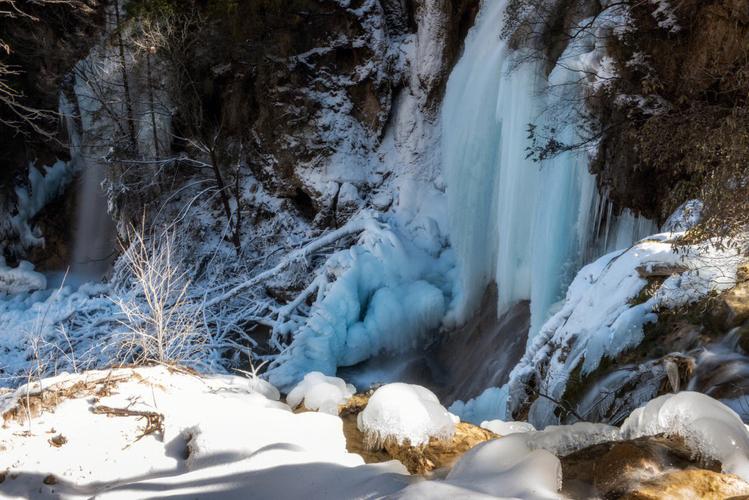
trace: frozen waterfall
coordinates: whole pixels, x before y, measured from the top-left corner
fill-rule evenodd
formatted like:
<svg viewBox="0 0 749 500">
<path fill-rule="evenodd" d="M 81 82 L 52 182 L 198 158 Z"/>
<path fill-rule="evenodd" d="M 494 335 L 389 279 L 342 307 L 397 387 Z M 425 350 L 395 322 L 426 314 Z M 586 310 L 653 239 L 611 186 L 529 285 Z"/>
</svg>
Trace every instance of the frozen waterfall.
<svg viewBox="0 0 749 500">
<path fill-rule="evenodd" d="M 561 113 L 573 113 L 576 99 L 569 99 L 568 92 L 579 92 L 576 85 L 563 85 L 580 76 L 577 72 L 558 66 L 546 79 L 538 65 L 531 63 L 515 64 L 514 54 L 499 37 L 506 1 L 483 1 L 475 26 L 467 38 L 464 53 L 449 79 L 442 115 L 443 170 L 447 186 L 450 237 L 460 271 L 452 312 L 456 323 L 463 323 L 478 307 L 486 287 L 494 282 L 498 288 L 498 313 L 502 313 L 519 300 L 531 299 L 531 336 L 538 330 L 584 260 L 609 248 L 627 246 L 640 237 L 652 233 L 653 225 L 626 212 L 618 217 L 611 213 L 611 205 L 598 192 L 594 178 L 588 171 L 589 159 L 585 153 L 569 152 L 539 164 L 527 158 L 529 123 L 537 124 L 553 111 L 556 118 Z M 574 126 L 558 132 L 563 142 L 575 140 Z M 602 234 L 602 241 L 596 241 L 595 234 Z M 546 92 L 551 83 L 555 92 Z"/>
<path fill-rule="evenodd" d="M 100 280 L 108 270 L 114 257 L 115 237 L 114 224 L 108 210 L 108 201 L 102 187 L 105 175 L 104 165 L 96 160 L 89 147 L 83 145 L 81 127 L 75 118 L 85 119 L 78 111 L 79 107 L 70 102 L 63 92 L 60 96 L 60 113 L 65 122 L 73 171 L 79 175 L 76 184 L 76 215 L 72 245 L 73 251 L 69 280 L 75 283 Z"/>
</svg>

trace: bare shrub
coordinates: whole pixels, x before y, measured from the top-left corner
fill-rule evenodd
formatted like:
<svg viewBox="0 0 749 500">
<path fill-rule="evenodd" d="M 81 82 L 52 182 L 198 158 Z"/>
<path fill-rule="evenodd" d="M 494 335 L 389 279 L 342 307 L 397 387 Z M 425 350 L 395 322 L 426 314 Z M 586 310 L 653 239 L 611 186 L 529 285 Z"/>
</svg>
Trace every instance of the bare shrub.
<svg viewBox="0 0 749 500">
<path fill-rule="evenodd" d="M 202 309 L 200 304 L 190 299 L 191 280 L 175 250 L 177 243 L 173 232 L 165 231 L 158 235 L 146 238 L 143 231 L 132 231 L 128 248 L 124 252 L 122 258 L 128 277 L 126 285 L 112 298 L 124 315 L 120 321 L 126 331 L 119 336 L 120 344 L 119 358 L 125 362 L 142 363 L 178 363 L 189 364 L 197 360 L 206 345 L 210 343 L 210 336 L 202 321 Z"/>
</svg>

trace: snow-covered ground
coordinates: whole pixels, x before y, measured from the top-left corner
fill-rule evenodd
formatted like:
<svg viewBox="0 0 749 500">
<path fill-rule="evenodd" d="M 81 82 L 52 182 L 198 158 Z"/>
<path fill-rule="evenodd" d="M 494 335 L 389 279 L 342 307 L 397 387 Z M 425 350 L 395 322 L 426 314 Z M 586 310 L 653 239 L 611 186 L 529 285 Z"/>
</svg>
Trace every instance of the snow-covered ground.
<svg viewBox="0 0 749 500">
<path fill-rule="evenodd" d="M 538 431 L 518 423 L 487 422 L 486 426 L 507 432 L 508 436 L 484 442 L 464 454 L 440 480 L 411 476 L 398 461 L 366 465 L 361 456 L 347 452 L 342 420 L 337 415 L 321 412 L 293 413 L 269 384 L 235 376 L 201 376 L 186 370 L 161 366 L 88 372 L 40 380 L 3 395 L 0 404 L 5 423 L 0 430 L 0 493 L 7 498 L 135 498 L 154 497 L 239 498 L 558 498 L 562 477 L 559 457 L 599 442 L 663 433 L 682 436 L 703 455 L 721 460 L 724 470 L 749 480 L 749 433 L 733 410 L 706 396 L 694 393 L 664 396 L 637 411 L 619 428 L 597 424 L 579 424 Z M 439 405 L 424 388 L 399 385 L 381 387 L 379 401 L 372 400 L 373 411 L 363 419 L 383 432 L 417 424 L 428 434 L 441 433 L 444 416 L 440 411 L 417 414 L 381 410 L 414 404 L 402 398 L 407 391 L 414 391 L 436 409 Z M 307 397 L 319 389 L 324 393 L 334 381 L 318 378 L 299 390 Z"/>
</svg>

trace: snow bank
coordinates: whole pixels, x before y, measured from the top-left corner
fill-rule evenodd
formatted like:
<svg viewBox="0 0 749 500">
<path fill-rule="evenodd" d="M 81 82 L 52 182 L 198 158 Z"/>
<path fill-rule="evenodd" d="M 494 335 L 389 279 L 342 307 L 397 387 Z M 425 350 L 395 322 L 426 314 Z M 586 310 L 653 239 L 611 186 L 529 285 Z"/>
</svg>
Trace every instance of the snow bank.
<svg viewBox="0 0 749 500">
<path fill-rule="evenodd" d="M 396 230 L 371 224 L 361 235 L 359 243 L 351 248 L 337 253 L 330 257 L 320 275 L 324 280 L 318 292 L 318 299 L 314 304 L 305 322 L 294 331 L 292 344 L 273 362 L 267 374 L 268 380 L 280 388 L 288 390 L 311 370 L 333 376 L 338 366 L 351 366 L 378 354 L 404 352 L 419 345 L 440 327 L 446 308 L 446 294 L 450 292 L 446 274 L 451 265 L 448 255 L 435 256 L 411 243 Z"/>
<path fill-rule="evenodd" d="M 448 412 L 430 390 L 420 386 L 401 383 L 393 383 L 378 388 L 371 397 L 365 409 L 358 416 L 358 428 L 367 435 L 369 440 L 380 444 L 390 437 L 401 444 L 408 440 L 412 446 L 420 446 L 428 443 L 431 437 L 447 439 L 453 435 L 458 418 Z"/>
<path fill-rule="evenodd" d="M 526 398 L 525 385 L 531 377 L 539 377 L 538 391 L 550 397 L 536 399 L 530 409 L 529 421 L 539 427 L 558 422 L 553 400 L 561 400 L 572 371 L 580 365 L 583 376 L 596 370 L 604 357 L 613 358 L 639 344 L 644 337 L 643 325 L 656 321 L 659 309 L 678 307 L 697 301 L 712 292 L 725 290 L 735 285 L 736 269 L 742 258 L 736 249 L 720 249 L 707 245 L 688 247 L 679 253 L 673 251 L 671 239 L 684 233 L 665 233 L 652 236 L 624 251 L 613 252 L 582 268 L 568 289 L 566 298 L 560 310 L 545 323 L 510 376 L 509 389 L 511 410 Z M 652 296 L 641 301 L 635 300 L 648 281 L 642 276 L 656 268 L 673 269 L 659 288 Z M 543 366 L 544 372 L 537 372 Z"/>
<path fill-rule="evenodd" d="M 248 379 L 232 376 L 199 377 L 189 373 L 158 367 L 87 372 L 81 375 L 65 375 L 36 382 L 0 398 L 0 411 L 4 414 L 45 388 L 48 392 L 69 395 L 51 403 L 41 414 L 28 420 L 23 409 L 17 410 L 18 419 L 8 418 L 0 433 L 1 454 L 0 470 L 9 472 L 0 488 L 3 498 L 53 497 L 60 498 L 87 498 L 101 494 L 105 498 L 138 498 L 168 491 L 213 498 L 222 495 L 232 498 L 290 498 L 317 483 L 321 488 L 309 490 L 305 498 L 342 498 L 358 490 L 363 496 L 368 488 L 381 488 L 385 494 L 402 488 L 407 482 L 405 467 L 395 462 L 366 467 L 361 457 L 347 452 L 340 418 L 317 412 L 294 414 L 287 405 L 268 399 L 250 387 Z M 147 421 L 133 411 L 162 416 L 161 428 L 146 434 Z M 41 482 L 51 473 L 55 478 L 54 485 Z"/>
<path fill-rule="evenodd" d="M 22 260 L 16 268 L 7 267 L 4 257 L 0 256 L 0 295 L 5 294 L 14 294 L 25 293 L 46 288 L 46 279 L 44 275 L 34 271 L 34 264 Z"/>
<path fill-rule="evenodd" d="M 335 415 L 339 414 L 339 406 L 347 401 L 356 392 L 356 388 L 352 385 L 339 378 L 326 376 L 319 372 L 312 372 L 305 375 L 303 380 L 288 393 L 287 402 L 293 409 L 303 403 L 305 408 Z"/>
<path fill-rule="evenodd" d="M 677 394 L 669 394 L 658 397 L 632 412 L 622 425 L 622 435 L 628 439 L 663 433 L 682 437 L 691 449 L 703 455 L 720 461 L 724 472 L 732 473 L 749 482 L 749 432 L 739 416 L 726 405 L 704 394 L 693 392 L 682 392 Z"/>
</svg>

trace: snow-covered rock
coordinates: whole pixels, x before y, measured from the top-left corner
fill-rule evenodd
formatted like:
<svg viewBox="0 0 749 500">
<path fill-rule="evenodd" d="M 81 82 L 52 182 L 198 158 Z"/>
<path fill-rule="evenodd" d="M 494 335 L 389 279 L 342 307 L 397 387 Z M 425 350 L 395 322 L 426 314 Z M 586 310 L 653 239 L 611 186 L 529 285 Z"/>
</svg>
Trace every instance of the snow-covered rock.
<svg viewBox="0 0 749 500">
<path fill-rule="evenodd" d="M 402 445 L 407 439 L 411 446 L 418 446 L 428 443 L 431 437 L 447 439 L 453 435 L 458 418 L 448 412 L 431 391 L 421 386 L 401 383 L 393 383 L 378 388 L 371 397 L 365 409 L 358 416 L 358 427 L 373 443 L 380 443 L 392 438 Z"/>
<path fill-rule="evenodd" d="M 682 392 L 677 394 L 667 394 L 654 399 L 632 413 L 622 425 L 622 436 L 630 439 L 642 436 L 654 435 L 663 433 L 682 437 L 691 449 L 703 455 L 720 461 L 724 472 L 732 473 L 749 482 L 749 432 L 739 416 L 729 407 L 706 395 L 694 392 Z"/>
<path fill-rule="evenodd" d="M 663 226 L 663 230 L 674 232 L 686 231 L 700 222 L 704 206 L 701 200 L 694 199 L 687 201 L 677 208 L 675 212 L 669 217 Z"/>
<path fill-rule="evenodd" d="M 688 305 L 705 297 L 710 293 L 724 291 L 735 285 L 737 268 L 743 258 L 737 249 L 703 245 L 685 247 L 678 253 L 673 250 L 672 240 L 684 233 L 664 233 L 648 237 L 627 250 L 612 252 L 581 269 L 568 289 L 565 300 L 558 312 L 549 319 L 529 345 L 524 356 L 511 373 L 509 387 L 509 408 L 514 411 L 527 397 L 525 386 L 532 377 L 536 377 L 537 391 L 547 397 L 534 399 L 529 414 L 529 421 L 539 427 L 559 422 L 556 402 L 562 399 L 572 372 L 579 367 L 583 377 L 596 370 L 604 357 L 613 358 L 639 345 L 644 337 L 644 325 L 657 321 L 659 310 Z M 647 273 L 666 274 L 664 281 L 655 292 L 641 300 L 636 299 L 647 283 Z"/>
<path fill-rule="evenodd" d="M 339 378 L 327 376 L 319 372 L 310 372 L 304 376 L 303 380 L 287 394 L 287 402 L 293 409 L 303 403 L 305 408 L 335 415 L 339 413 L 339 405 L 343 404 L 355 394 L 356 388 L 352 385 Z"/>
</svg>

